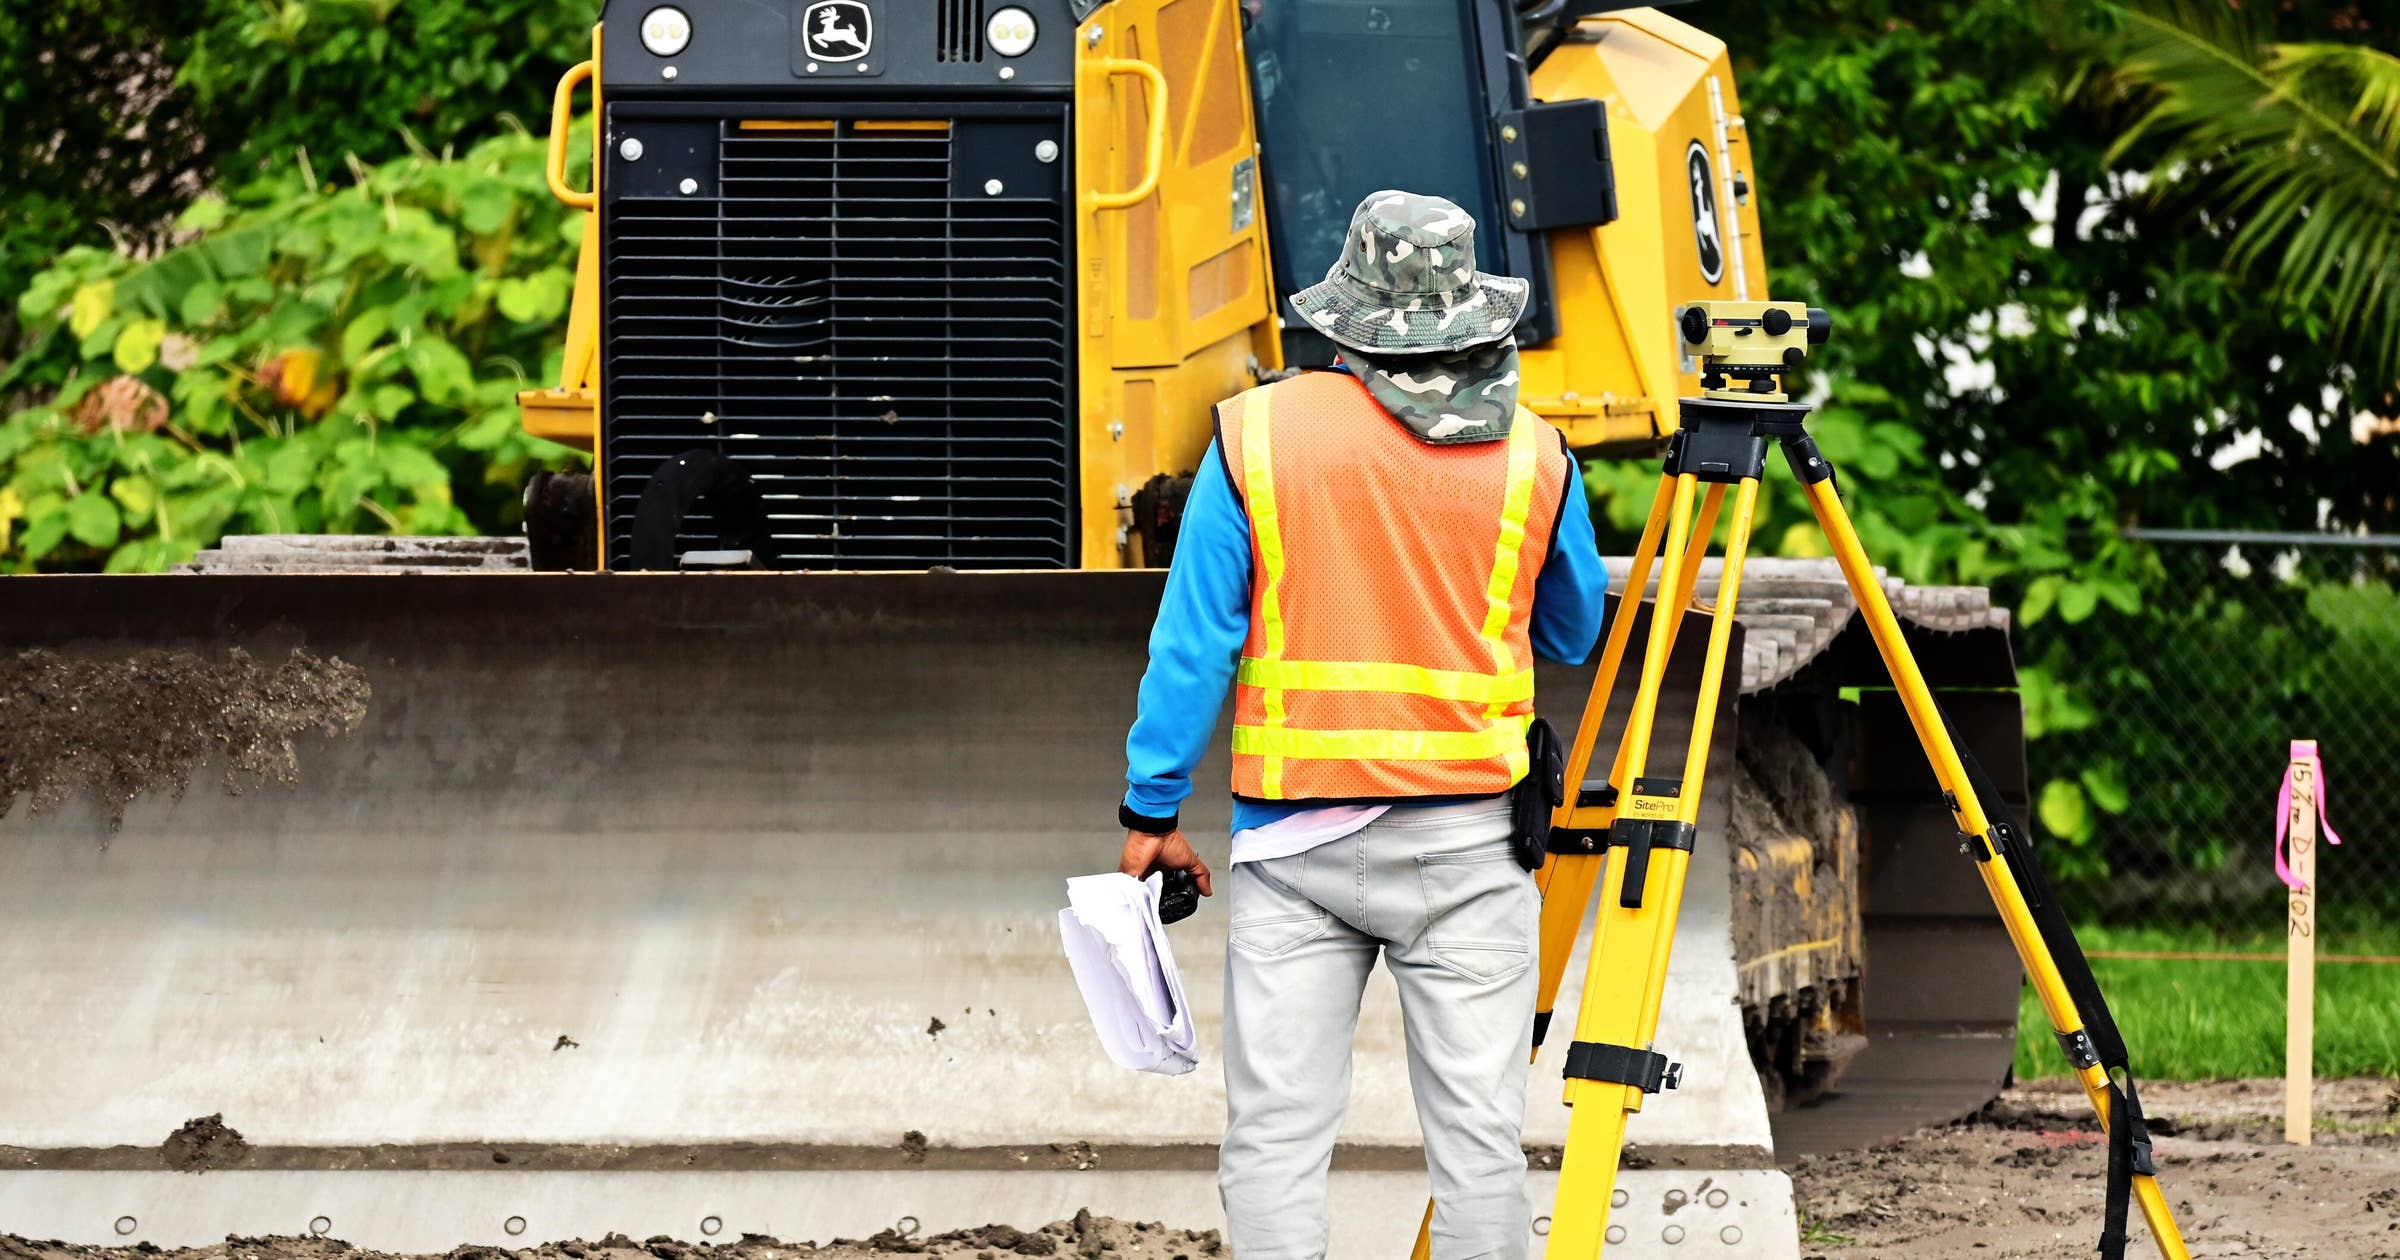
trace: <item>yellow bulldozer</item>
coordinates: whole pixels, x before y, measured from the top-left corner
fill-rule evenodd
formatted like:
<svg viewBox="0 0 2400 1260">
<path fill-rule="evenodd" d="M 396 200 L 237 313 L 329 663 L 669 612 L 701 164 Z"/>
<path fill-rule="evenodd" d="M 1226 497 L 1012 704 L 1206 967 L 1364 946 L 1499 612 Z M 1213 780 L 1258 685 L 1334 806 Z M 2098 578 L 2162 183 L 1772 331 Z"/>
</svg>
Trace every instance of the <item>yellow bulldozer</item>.
<svg viewBox="0 0 2400 1260">
<path fill-rule="evenodd" d="M 1098 1055 L 1050 925 L 1065 876 L 1106 867 L 1141 651 L 1214 401 L 1334 354 L 1280 303 L 1336 254 L 1351 206 L 1385 186 L 1443 194 L 1477 216 L 1480 266 L 1530 280 L 1520 396 L 1589 459 L 1654 455 L 1696 383 L 1671 321 L 1682 302 L 1768 297 L 1752 157 L 1725 44 L 1663 10 L 1588 0 L 866 0 L 607 0 L 587 60 L 559 82 L 549 157 L 554 192 L 588 215 L 560 383 L 522 395 L 526 428 L 592 452 L 590 474 L 544 474 L 527 487 L 527 540 L 234 539 L 176 575 L 19 579 L 0 614 L 15 655 L 0 686 L 11 810 L 0 844 L 0 1228 L 84 1242 L 176 1244 L 315 1229 L 388 1251 L 626 1235 L 819 1237 L 1104 1213 L 1206 1225 L 1222 1099 L 1211 1070 L 1169 1081 L 1117 1072 Z M 1684 1088 L 1636 1117 L 1613 1254 L 1797 1256 L 1791 1197 L 1775 1156 L 1872 1142 L 1980 1107 L 2005 1079 L 2017 1014 L 2017 966 L 1831 565 L 1758 561 L 1743 585 L 1741 703 L 1721 707 L 1717 758 L 1659 1035 L 1686 1065 Z M 1371 995 L 1334 1199 L 1343 1254 L 1403 1254 L 1424 1193 L 1390 993 Z M 1891 586 L 1919 656 L 1973 751 L 2023 811 L 2022 732 L 2005 617 L 1979 591 Z M 1187 975 L 1211 975 L 1224 937 L 1213 905 L 1176 937 Z M 1526 1129 L 1536 1184 L 1565 1121 L 1537 1088 Z M 1709 617 L 1687 616 L 1669 686 L 1689 691 Z M 1542 695 L 1572 704 L 1589 670 L 1544 666 Z M 1189 807 L 1191 835 L 1222 834 L 1224 802 Z M 1191 984 L 1206 1047 L 1218 1001 L 1205 977 Z"/>
<path fill-rule="evenodd" d="M 1590 455 L 1648 453 L 1675 429 L 1675 397 L 1692 379 L 1668 315 L 1679 300 L 1766 293 L 1744 137 L 1722 44 L 1655 10 L 1589 2 L 1525 15 L 1482 3 L 1115 1 L 1057 12 L 980 2 L 931 10 L 836 0 L 715 12 L 636 4 L 595 30 L 593 57 L 560 82 L 550 155 L 553 191 L 597 217 L 585 237 L 561 385 L 521 395 L 528 431 L 592 451 L 597 503 L 549 482 L 531 497 L 538 540 L 569 540 L 587 509 L 599 534 L 536 561 L 610 570 L 675 567 L 694 550 L 770 569 L 1155 568 L 1171 543 L 1175 480 L 1189 475 L 1210 435 L 1209 406 L 1272 372 L 1329 363 L 1333 347 L 1308 328 L 1286 328 L 1280 301 L 1337 254 L 1351 205 L 1380 187 L 1448 189 L 1483 225 L 1480 263 L 1533 281 L 1538 299 L 1521 334 L 1523 399 Z M 569 188 L 568 117 L 577 84 L 594 83 L 593 190 Z M 718 486 L 719 512 L 682 517 L 701 483 Z M 870 52 L 822 40 L 828 25 L 880 40 Z"/>
</svg>

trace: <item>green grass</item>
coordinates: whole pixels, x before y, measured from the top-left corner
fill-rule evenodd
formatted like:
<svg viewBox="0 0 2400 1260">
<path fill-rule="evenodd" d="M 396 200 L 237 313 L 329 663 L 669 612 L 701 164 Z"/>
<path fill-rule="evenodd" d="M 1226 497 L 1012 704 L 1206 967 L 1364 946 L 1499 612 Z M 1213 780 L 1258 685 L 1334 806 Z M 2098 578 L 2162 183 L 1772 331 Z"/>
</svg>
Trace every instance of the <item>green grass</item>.
<svg viewBox="0 0 2400 1260">
<path fill-rule="evenodd" d="M 2128 1044 L 2137 1078 L 2188 1080 L 2280 1076 L 2284 1067 L 2285 981 L 2281 935 L 2231 939 L 2215 933 L 2087 928 L 2078 933 L 2086 949 L 2275 953 L 2276 962 L 2093 960 L 2093 969 Z M 2321 1077 L 2400 1074 L 2400 965 L 2319 963 L 2316 978 L 2315 1072 Z M 2020 1080 L 2065 1075 L 2067 1066 L 2031 988 L 2022 994 L 2016 1072 Z M 2352 933 L 2320 947 L 2323 952 L 2400 955 L 2400 928 L 2368 936 Z"/>
<path fill-rule="evenodd" d="M 1833 1246 L 1845 1246 L 1853 1243 L 1857 1240 L 1852 1236 L 1832 1231 L 1824 1219 L 1810 1214 L 1804 1206 L 1800 1212 L 1802 1220 L 1799 1242 L 1804 1245 Z"/>
</svg>

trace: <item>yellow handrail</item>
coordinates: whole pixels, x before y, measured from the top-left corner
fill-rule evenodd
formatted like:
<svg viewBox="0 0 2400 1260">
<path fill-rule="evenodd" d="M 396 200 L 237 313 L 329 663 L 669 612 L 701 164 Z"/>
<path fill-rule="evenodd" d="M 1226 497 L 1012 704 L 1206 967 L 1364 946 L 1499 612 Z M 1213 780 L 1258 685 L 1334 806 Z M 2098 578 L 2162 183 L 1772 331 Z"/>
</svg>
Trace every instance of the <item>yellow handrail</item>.
<svg viewBox="0 0 2400 1260">
<path fill-rule="evenodd" d="M 1133 188 L 1117 193 L 1104 193 L 1095 189 L 1086 192 L 1086 204 L 1094 210 L 1124 209 L 1145 200 L 1155 192 L 1166 161 L 1168 88 L 1164 75 L 1156 66 L 1138 59 L 1105 57 L 1093 59 L 1091 63 L 1102 75 L 1131 74 L 1145 80 L 1148 111 L 1148 129 L 1144 176 Z"/>
<path fill-rule="evenodd" d="M 575 88 L 593 76 L 596 66 L 594 61 L 586 60 L 570 68 L 560 79 L 554 94 L 546 173 L 549 189 L 559 201 L 571 208 L 589 210 L 596 206 L 596 192 L 573 190 L 566 181 L 567 142 L 572 120 L 572 101 Z"/>
</svg>

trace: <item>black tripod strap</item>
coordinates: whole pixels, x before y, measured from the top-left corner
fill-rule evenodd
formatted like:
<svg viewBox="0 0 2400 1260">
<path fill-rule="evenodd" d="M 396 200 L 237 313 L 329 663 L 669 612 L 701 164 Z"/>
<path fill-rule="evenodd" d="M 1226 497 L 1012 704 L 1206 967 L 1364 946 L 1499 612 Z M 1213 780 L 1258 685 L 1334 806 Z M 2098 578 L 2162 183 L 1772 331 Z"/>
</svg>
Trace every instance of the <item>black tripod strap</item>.
<svg viewBox="0 0 2400 1260">
<path fill-rule="evenodd" d="M 1572 1043 L 1562 1073 L 1568 1078 L 1603 1081 L 1638 1087 L 1648 1094 L 1679 1087 L 1681 1072 L 1665 1055 L 1645 1049 L 1612 1044 L 1577 1041 Z"/>
<path fill-rule="evenodd" d="M 2110 1078 L 2104 1230 L 2098 1248 L 2105 1260 L 2123 1260 L 2126 1248 L 2133 1177 L 2155 1174 L 2151 1141 L 2131 1070 L 2129 1053 L 2086 957 L 2041 866 L 2028 831 L 2013 815 L 1997 788 L 1967 748 L 1958 729 L 1945 711 L 1941 716 L 1973 790 L 1993 830 L 1976 858 L 1989 861 L 1994 854 L 2007 865 L 2085 1026 L 2081 1033 L 2060 1038 L 2062 1047 L 2078 1068 L 2099 1065 Z"/>
<path fill-rule="evenodd" d="M 2132 1181 L 2138 1163 L 2143 1171 L 2149 1170 L 2149 1140 L 2129 1073 L 2120 1086 L 2113 1077 L 2108 1098 L 2111 1111 L 2108 1135 L 2108 1159 L 2105 1194 L 2104 1226 L 2099 1248 L 2106 1260 L 2120 1260 L 2126 1252 Z M 2137 1151 L 2134 1135 L 2138 1129 L 2143 1134 Z"/>
</svg>

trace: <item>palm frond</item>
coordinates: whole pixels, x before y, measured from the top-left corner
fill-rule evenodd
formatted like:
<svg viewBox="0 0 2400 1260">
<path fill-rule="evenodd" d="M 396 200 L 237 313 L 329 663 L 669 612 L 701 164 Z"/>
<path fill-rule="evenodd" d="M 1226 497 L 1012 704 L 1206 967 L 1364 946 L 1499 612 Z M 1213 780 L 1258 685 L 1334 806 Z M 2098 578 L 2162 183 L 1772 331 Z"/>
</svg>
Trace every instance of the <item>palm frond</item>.
<svg viewBox="0 0 2400 1260">
<path fill-rule="evenodd" d="M 2324 314 L 2332 334 L 2381 380 L 2400 372 L 2400 57 L 2359 44 L 2271 42 L 2261 6 L 2232 7 L 2221 0 L 2156 0 L 2123 12 L 2115 69 L 2120 84 L 2143 99 L 2144 110 L 2109 151 L 2115 163 L 2140 146 L 2155 145 L 2152 176 L 2187 195 L 2198 192 L 2215 220 L 2226 222 L 2226 265 L 2241 273 L 2271 268 L 2270 298 Z"/>
<path fill-rule="evenodd" d="M 2274 46 L 2263 69 L 2267 77 L 2289 85 L 2293 91 L 2331 104 L 2348 98 L 2350 111 L 2345 121 L 2389 162 L 2400 156 L 2400 56 L 2380 48 L 2338 43 L 2299 43 Z"/>
</svg>

